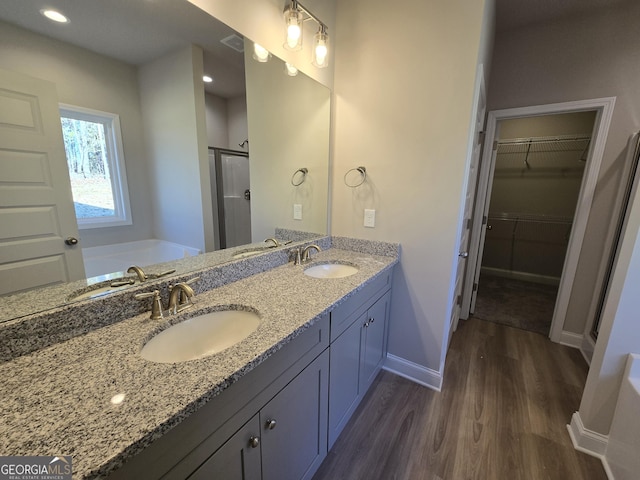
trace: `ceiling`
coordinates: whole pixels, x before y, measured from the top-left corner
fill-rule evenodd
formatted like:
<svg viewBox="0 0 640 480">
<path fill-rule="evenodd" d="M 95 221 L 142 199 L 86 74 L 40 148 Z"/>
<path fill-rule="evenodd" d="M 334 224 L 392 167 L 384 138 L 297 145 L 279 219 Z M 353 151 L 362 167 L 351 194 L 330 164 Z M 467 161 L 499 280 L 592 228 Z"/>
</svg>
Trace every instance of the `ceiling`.
<svg viewBox="0 0 640 480">
<path fill-rule="evenodd" d="M 141 65 L 190 44 L 195 44 L 203 47 L 205 72 L 214 78 L 214 83 L 205 85 L 206 90 L 224 98 L 244 94 L 244 55 L 219 42 L 236 32 L 185 0 L 1 0 L 0 5 L 0 19 L 47 36 L 79 46 L 133 65 Z M 69 24 L 57 24 L 46 19 L 38 12 L 45 7 L 58 9 L 70 19 Z"/>
<path fill-rule="evenodd" d="M 500 31 L 523 27 L 577 15 L 589 13 L 621 4 L 638 0 L 496 0 L 496 30 Z"/>
</svg>

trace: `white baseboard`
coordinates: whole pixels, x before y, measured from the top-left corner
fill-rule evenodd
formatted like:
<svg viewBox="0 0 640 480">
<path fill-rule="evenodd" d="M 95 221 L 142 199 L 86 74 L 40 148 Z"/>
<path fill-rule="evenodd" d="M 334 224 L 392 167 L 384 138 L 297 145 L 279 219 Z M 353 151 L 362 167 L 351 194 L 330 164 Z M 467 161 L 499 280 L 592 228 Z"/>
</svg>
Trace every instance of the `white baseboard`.
<svg viewBox="0 0 640 480">
<path fill-rule="evenodd" d="M 559 286 L 560 282 L 560 277 L 547 276 L 525 272 L 514 271 L 489 267 L 481 267 L 481 272 L 490 275 L 536 283 L 548 285 Z"/>
<path fill-rule="evenodd" d="M 398 375 L 419 384 L 437 391 L 441 391 L 442 383 L 442 374 L 439 372 L 388 353 L 386 359 L 383 369 L 390 372 Z"/>
<path fill-rule="evenodd" d="M 583 424 L 580 417 L 579 412 L 575 412 L 572 416 L 571 423 L 567 426 L 574 448 L 577 450 L 600 459 L 604 463 L 604 457 L 608 443 L 608 436 L 586 429 Z"/>
<path fill-rule="evenodd" d="M 584 339 L 584 335 L 566 331 L 563 330 L 560 337 L 559 343 L 563 345 L 579 349 L 581 348 Z"/>
</svg>

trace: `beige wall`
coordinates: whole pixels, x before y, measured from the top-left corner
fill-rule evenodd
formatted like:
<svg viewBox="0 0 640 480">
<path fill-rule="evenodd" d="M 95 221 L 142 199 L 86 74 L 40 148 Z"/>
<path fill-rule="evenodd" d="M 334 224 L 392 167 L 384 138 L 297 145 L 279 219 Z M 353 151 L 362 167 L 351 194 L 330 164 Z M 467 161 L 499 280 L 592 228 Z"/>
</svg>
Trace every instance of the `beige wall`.
<svg viewBox="0 0 640 480">
<path fill-rule="evenodd" d="M 204 93 L 202 85 L 202 50 L 198 47 L 187 47 L 140 67 L 139 74 L 142 110 L 145 124 L 145 136 L 152 161 L 148 174 L 154 183 L 153 194 L 155 238 L 166 240 L 193 247 L 206 251 L 209 240 L 213 250 L 213 219 L 211 211 L 211 197 L 209 179 L 204 104 Z"/>
<path fill-rule="evenodd" d="M 247 111 L 246 96 L 240 96 L 227 99 L 228 131 L 228 138 L 229 148 L 235 150 L 247 150 L 249 147 L 239 147 L 243 142 L 248 139 L 248 126 Z"/>
<path fill-rule="evenodd" d="M 589 311 L 601 258 L 609 252 L 605 241 L 607 234 L 614 224 L 621 177 L 626 173 L 625 148 L 630 134 L 640 128 L 640 66 L 637 60 L 640 49 L 640 38 L 636 33 L 636 19 L 640 17 L 640 3 L 626 2 L 586 16 L 580 16 L 536 26 L 501 32 L 496 37 L 489 98 L 490 110 L 614 96 L 617 98 L 591 213 L 563 330 L 582 334 L 589 319 Z"/>
<path fill-rule="evenodd" d="M 225 99 L 209 93 L 205 93 L 205 106 L 206 116 L 207 138 L 208 146 L 220 148 L 229 148 L 229 142 L 227 112 L 227 103 Z"/>
<path fill-rule="evenodd" d="M 330 91 L 305 75 L 290 77 L 285 75 L 283 62 L 275 58 L 266 63 L 258 63 L 248 56 L 245 61 L 247 84 L 247 97 L 248 125 L 250 138 L 251 208 L 251 229 L 253 241 L 258 242 L 274 235 L 274 227 L 286 228 L 318 233 L 324 233 L 327 229 L 327 199 L 330 114 Z M 295 188 L 291 183 L 292 174 L 299 168 L 308 168 L 308 174 L 303 184 Z M 302 220 L 293 220 L 293 204 L 302 204 Z"/>
<path fill-rule="evenodd" d="M 207 136 L 208 146 L 236 150 L 245 150 L 238 145 L 248 138 L 247 116 L 246 97 L 242 96 L 225 99 L 209 93 L 205 93 L 205 103 Z"/>
<path fill-rule="evenodd" d="M 147 156 L 143 140 L 143 130 L 138 89 L 136 68 L 126 64 L 69 44 L 38 35 L 6 23 L 0 22 L 0 55 L 2 67 L 56 83 L 59 102 L 118 114 L 120 118 L 133 225 L 80 230 L 82 247 L 89 247 L 151 238 L 153 234 L 147 170 Z"/>
<path fill-rule="evenodd" d="M 453 288 L 465 177 L 476 70 L 480 54 L 488 55 L 491 34 L 482 31 L 484 8 L 491 8 L 492 2 L 465 1 L 451 2 L 426 2 L 415 0 L 396 3 L 354 0 L 338 3 L 336 40 L 333 191 L 331 217 L 333 234 L 362 238 L 401 242 L 402 261 L 395 271 L 388 353 L 413 366 L 416 376 L 438 376 L 442 373 L 450 313 L 453 306 Z M 343 176 L 347 170 L 358 165 L 367 167 L 367 184 L 354 190 L 344 185 Z M 376 228 L 363 228 L 363 211 L 366 207 L 376 209 Z"/>
</svg>

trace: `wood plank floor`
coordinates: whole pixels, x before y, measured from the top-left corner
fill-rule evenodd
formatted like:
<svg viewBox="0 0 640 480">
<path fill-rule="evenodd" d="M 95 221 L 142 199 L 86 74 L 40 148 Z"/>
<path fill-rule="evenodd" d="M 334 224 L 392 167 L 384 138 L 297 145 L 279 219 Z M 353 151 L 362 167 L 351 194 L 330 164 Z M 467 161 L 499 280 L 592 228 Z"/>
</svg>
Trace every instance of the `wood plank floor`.
<svg viewBox="0 0 640 480">
<path fill-rule="evenodd" d="M 579 351 L 553 343 L 542 335 L 471 318 L 461 323 L 453 337 L 445 368 L 442 392 L 438 393 L 387 372 L 381 373 L 316 474 L 314 480 L 362 479 L 373 480 L 464 480 L 468 479 L 497 480 L 607 480 L 600 460 L 574 450 L 566 428 L 573 412 L 578 409 L 587 373 L 587 366 Z"/>
</svg>

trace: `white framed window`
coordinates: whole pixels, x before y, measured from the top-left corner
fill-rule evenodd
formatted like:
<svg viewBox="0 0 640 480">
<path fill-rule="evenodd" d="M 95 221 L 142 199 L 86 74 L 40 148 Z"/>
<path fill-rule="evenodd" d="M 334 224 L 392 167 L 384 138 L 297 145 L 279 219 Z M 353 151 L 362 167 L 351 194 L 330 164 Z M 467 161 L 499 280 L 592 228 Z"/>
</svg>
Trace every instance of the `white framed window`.
<svg viewBox="0 0 640 480">
<path fill-rule="evenodd" d="M 63 136 L 78 227 L 82 229 L 127 225 L 132 224 L 119 115 L 65 104 L 59 105 Z"/>
</svg>

